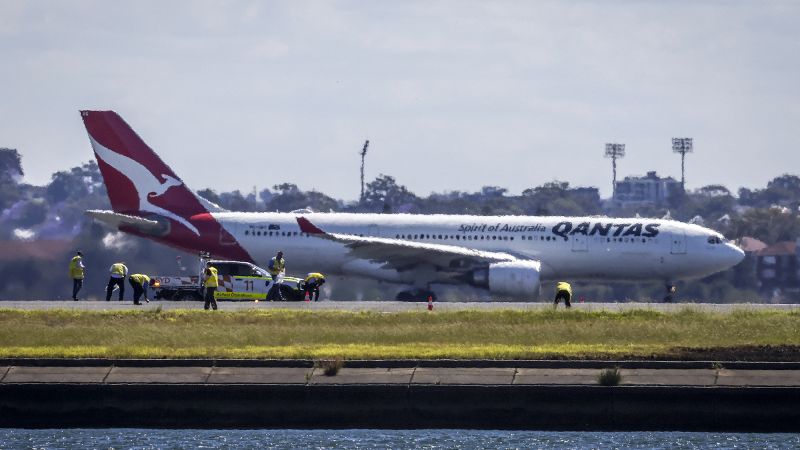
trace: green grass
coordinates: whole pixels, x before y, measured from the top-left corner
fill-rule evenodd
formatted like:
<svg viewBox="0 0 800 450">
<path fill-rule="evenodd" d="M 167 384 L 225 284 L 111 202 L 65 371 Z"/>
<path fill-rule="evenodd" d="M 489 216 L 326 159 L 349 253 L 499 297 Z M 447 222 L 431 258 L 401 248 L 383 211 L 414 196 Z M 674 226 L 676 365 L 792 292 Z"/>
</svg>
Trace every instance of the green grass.
<svg viewBox="0 0 800 450">
<path fill-rule="evenodd" d="M 68 310 L 34 311 L 0 309 L 0 357 L 201 358 L 292 358 L 317 359 L 341 357 L 347 359 L 376 358 L 458 358 L 523 359 L 560 358 L 680 358 L 685 349 L 755 346 L 800 346 L 800 312 L 738 310 L 728 313 L 715 313 L 688 308 L 674 313 L 640 310 L 622 312 L 562 310 L 510 311 L 406 312 L 394 313 L 282 310 L 253 310 L 236 312 L 184 310 L 144 310 L 93 312 Z"/>
</svg>

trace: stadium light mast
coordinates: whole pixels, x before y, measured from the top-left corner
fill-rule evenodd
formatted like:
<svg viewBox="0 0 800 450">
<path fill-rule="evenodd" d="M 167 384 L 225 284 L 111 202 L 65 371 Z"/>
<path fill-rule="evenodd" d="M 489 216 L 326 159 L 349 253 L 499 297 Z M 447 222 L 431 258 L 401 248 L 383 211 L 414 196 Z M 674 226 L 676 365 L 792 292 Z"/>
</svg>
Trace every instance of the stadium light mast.
<svg viewBox="0 0 800 450">
<path fill-rule="evenodd" d="M 605 143 L 605 158 L 612 158 L 612 168 L 613 172 L 612 185 L 612 198 L 616 198 L 616 162 L 617 158 L 623 158 L 625 155 L 625 144 L 613 143 Z"/>
<path fill-rule="evenodd" d="M 363 204 L 365 195 L 364 178 L 365 156 L 368 150 L 369 140 L 366 140 L 362 149 L 360 153 L 361 157 L 361 161 L 360 176 L 361 186 L 360 197 L 359 202 Z"/>
<path fill-rule="evenodd" d="M 672 138 L 672 145 L 673 153 L 681 153 L 681 183 L 682 189 L 685 193 L 685 157 L 686 153 L 693 153 L 693 138 Z"/>
</svg>

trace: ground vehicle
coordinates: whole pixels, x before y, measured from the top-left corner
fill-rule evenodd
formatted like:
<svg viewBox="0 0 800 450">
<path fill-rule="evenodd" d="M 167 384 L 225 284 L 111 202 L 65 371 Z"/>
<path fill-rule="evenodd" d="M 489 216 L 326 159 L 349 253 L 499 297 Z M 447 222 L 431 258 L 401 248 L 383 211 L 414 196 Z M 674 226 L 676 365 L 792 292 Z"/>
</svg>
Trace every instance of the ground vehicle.
<svg viewBox="0 0 800 450">
<path fill-rule="evenodd" d="M 247 262 L 223 260 L 211 260 L 201 255 L 195 276 L 153 276 L 151 286 L 154 292 L 154 299 L 177 300 L 203 300 L 202 281 L 202 274 L 209 265 L 217 268 L 219 285 L 215 294 L 216 300 L 264 300 L 272 284 L 272 278 L 266 270 Z M 303 300 L 303 292 L 300 287 L 302 279 L 294 277 L 284 277 L 283 282 L 280 288 L 284 299 L 292 301 L 298 301 Z"/>
</svg>

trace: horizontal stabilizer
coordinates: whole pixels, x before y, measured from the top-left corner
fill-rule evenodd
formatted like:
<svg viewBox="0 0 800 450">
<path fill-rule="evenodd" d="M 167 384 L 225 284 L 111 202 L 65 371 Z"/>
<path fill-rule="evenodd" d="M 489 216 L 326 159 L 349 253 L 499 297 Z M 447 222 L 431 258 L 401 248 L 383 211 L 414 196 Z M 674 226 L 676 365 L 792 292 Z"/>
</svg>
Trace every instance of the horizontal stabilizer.
<svg viewBox="0 0 800 450">
<path fill-rule="evenodd" d="M 117 229 L 121 226 L 130 226 L 138 229 L 144 232 L 155 233 L 159 233 L 164 231 L 165 225 L 157 221 L 136 216 L 127 215 L 106 210 L 87 210 L 86 214 L 96 220 Z"/>
</svg>

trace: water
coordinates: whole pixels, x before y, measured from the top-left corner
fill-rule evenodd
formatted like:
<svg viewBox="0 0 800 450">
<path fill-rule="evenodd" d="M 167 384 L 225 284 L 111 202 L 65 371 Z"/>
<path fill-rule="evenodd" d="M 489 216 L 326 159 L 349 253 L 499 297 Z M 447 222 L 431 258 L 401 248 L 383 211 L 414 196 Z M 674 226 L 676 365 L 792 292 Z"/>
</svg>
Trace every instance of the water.
<svg viewBox="0 0 800 450">
<path fill-rule="evenodd" d="M 86 429 L 44 430 L 0 429 L 0 449 L 177 449 L 188 448 L 211 449 L 249 448 L 280 449 L 486 449 L 710 449 L 793 449 L 800 448 L 800 434 L 693 433 L 675 432 L 562 432 L 526 431 L 437 430 L 163 430 L 141 429 Z"/>
</svg>

